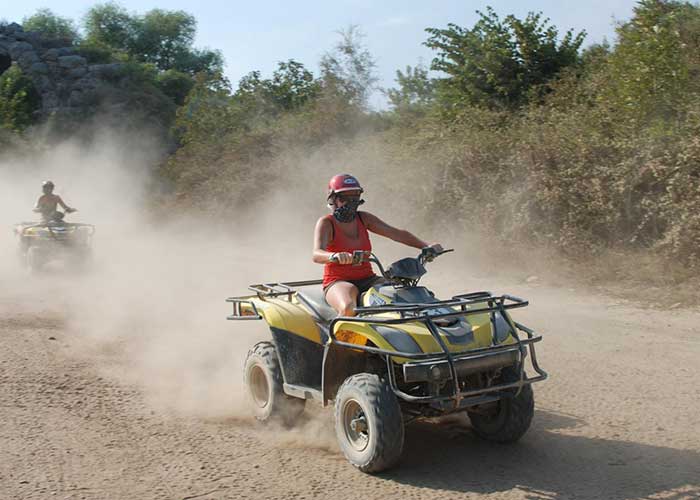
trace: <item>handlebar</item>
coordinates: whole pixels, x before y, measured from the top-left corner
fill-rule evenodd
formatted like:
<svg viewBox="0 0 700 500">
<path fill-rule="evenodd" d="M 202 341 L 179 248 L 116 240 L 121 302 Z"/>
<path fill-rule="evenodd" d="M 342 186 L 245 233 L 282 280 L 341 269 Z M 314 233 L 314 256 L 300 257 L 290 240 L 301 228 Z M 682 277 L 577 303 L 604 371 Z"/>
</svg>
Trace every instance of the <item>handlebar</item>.
<svg viewBox="0 0 700 500">
<path fill-rule="evenodd" d="M 354 250 L 352 253 L 352 262 L 348 265 L 358 266 L 367 262 L 373 262 L 377 264 L 381 267 L 381 265 L 376 256 L 373 255 L 370 251 L 358 250 Z M 431 247 L 424 247 L 416 258 L 422 263 L 432 262 L 436 258 L 446 253 L 453 252 L 453 248 L 448 249 L 438 252 Z M 337 253 L 329 259 L 329 262 L 335 263 L 339 263 L 339 259 Z"/>
<path fill-rule="evenodd" d="M 420 256 L 419 254 L 418 259 L 422 263 L 432 262 L 437 257 L 446 253 L 453 252 L 454 250 L 453 248 L 449 249 L 444 249 L 439 252 L 435 251 L 432 247 L 426 247 L 421 250 Z"/>
<path fill-rule="evenodd" d="M 349 265 L 357 266 L 370 261 L 371 253 L 370 251 L 358 250 L 354 250 L 352 253 L 352 261 Z M 339 263 L 339 259 L 337 254 L 336 254 L 330 258 L 329 262 L 335 263 Z"/>
</svg>

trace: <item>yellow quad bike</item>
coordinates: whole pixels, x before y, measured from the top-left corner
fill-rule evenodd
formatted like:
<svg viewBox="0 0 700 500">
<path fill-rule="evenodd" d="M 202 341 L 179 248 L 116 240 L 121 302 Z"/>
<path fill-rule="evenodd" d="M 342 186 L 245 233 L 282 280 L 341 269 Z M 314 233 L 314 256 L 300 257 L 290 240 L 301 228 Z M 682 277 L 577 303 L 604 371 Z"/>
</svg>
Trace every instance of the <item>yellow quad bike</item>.
<svg viewBox="0 0 700 500">
<path fill-rule="evenodd" d="M 63 220 L 64 214 L 57 211 L 50 219 L 42 222 L 23 222 L 15 225 L 14 232 L 18 239 L 19 245 L 18 250 L 20 261 L 32 272 L 39 272 L 49 261 L 60 260 L 67 261 L 75 267 L 83 267 L 88 263 L 92 255 L 92 240 L 95 230 L 95 226 L 91 224 L 75 223 L 68 223 Z"/>
<path fill-rule="evenodd" d="M 529 429 L 534 411 L 532 383 L 547 379 L 547 374 L 538 366 L 534 344 L 542 338 L 511 318 L 508 310 L 526 306 L 528 301 L 508 295 L 497 296 L 483 291 L 457 295 L 441 301 L 428 289 L 417 284 L 426 271 L 424 264 L 440 255 L 426 248 L 418 257 L 401 259 L 385 270 L 375 255 L 360 251 L 353 253 L 354 264 L 367 260 L 375 264 L 386 281 L 378 284 L 362 295 L 355 317 L 341 317 L 326 303 L 320 280 L 250 285 L 251 295 L 227 298 L 234 305 L 230 320 L 266 320 L 273 339 L 257 343 L 249 352 L 245 363 L 244 377 L 255 417 L 260 421 L 279 420 L 290 425 L 303 412 L 306 400 L 314 399 L 325 406 L 334 401 L 336 434 L 341 449 L 348 460 L 361 471 L 374 473 L 392 467 L 401 457 L 404 439 L 404 425 L 416 419 L 466 411 L 476 435 L 497 442 L 514 442 Z M 527 356 L 534 374 L 529 375 L 524 368 Z"/>
</svg>

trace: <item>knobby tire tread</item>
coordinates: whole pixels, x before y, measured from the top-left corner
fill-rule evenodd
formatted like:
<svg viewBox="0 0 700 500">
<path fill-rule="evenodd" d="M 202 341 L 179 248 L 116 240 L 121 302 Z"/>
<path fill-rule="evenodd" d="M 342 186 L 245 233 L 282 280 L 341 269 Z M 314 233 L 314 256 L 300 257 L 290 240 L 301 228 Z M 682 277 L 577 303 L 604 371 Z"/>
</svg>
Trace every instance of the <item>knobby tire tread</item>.
<svg viewBox="0 0 700 500">
<path fill-rule="evenodd" d="M 364 464 L 352 464 L 364 472 L 379 472 L 389 468 L 398 462 L 403 450 L 404 432 L 401 409 L 395 396 L 386 383 L 377 374 L 361 373 L 348 378 L 340 387 L 338 394 L 352 387 L 365 394 L 371 407 L 377 416 L 376 421 L 377 428 L 376 445 L 378 453 L 373 456 Z M 335 411 L 336 423 L 341 419 L 341 405 L 336 404 Z"/>
<path fill-rule="evenodd" d="M 264 364 L 270 372 L 273 378 L 272 399 L 278 398 L 277 408 L 272 410 L 269 419 L 262 419 L 256 416 L 257 420 L 264 421 L 274 419 L 281 419 L 285 425 L 291 426 L 299 415 L 303 412 L 305 405 L 305 400 L 290 396 L 284 393 L 283 388 L 283 379 L 281 371 L 281 367 L 276 348 L 272 342 L 266 341 L 262 341 L 255 344 L 251 350 L 247 354 L 244 366 L 248 366 L 248 361 L 251 356 L 256 355 L 261 358 Z"/>
<path fill-rule="evenodd" d="M 497 432 L 490 432 L 479 428 L 478 420 L 479 416 L 474 417 L 471 415 L 473 431 L 479 436 L 488 440 L 500 443 L 509 443 L 517 441 L 526 433 L 530 426 L 534 413 L 534 393 L 530 384 L 523 386 L 518 395 L 503 401 L 499 403 L 508 405 L 508 415 L 503 425 L 499 428 Z M 514 371 L 510 370 L 502 377 L 506 381 L 514 381 L 518 378 Z"/>
</svg>

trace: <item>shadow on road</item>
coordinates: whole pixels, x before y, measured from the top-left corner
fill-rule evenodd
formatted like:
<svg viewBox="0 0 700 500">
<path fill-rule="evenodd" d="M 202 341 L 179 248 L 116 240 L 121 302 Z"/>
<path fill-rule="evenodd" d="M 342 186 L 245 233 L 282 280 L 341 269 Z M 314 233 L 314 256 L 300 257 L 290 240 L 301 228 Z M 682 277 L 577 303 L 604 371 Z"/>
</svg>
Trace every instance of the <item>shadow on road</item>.
<svg viewBox="0 0 700 500">
<path fill-rule="evenodd" d="M 583 499 L 617 499 L 658 497 L 667 500 L 700 498 L 700 454 L 696 452 L 630 442 L 563 434 L 558 431 L 571 432 L 585 423 L 576 417 L 538 410 L 532 427 L 520 442 L 512 445 L 498 445 L 480 440 L 466 425 L 417 423 L 408 427 L 403 458 L 398 467 L 380 476 L 386 479 L 419 487 L 485 494 L 516 489 L 522 490 L 527 498 L 538 499 L 572 498 Z"/>
</svg>

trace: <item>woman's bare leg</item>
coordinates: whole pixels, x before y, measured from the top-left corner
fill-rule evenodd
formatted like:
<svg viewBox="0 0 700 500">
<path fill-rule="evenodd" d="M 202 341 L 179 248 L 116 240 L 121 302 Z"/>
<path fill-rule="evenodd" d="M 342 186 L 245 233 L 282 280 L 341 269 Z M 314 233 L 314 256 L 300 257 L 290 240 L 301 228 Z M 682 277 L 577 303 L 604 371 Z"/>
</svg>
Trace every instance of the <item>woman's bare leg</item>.
<svg viewBox="0 0 700 500">
<path fill-rule="evenodd" d="M 340 281 L 333 284 L 326 292 L 326 301 L 342 316 L 355 316 L 355 309 L 357 302 L 358 292 L 358 288 L 354 285 L 348 282 Z"/>
</svg>

